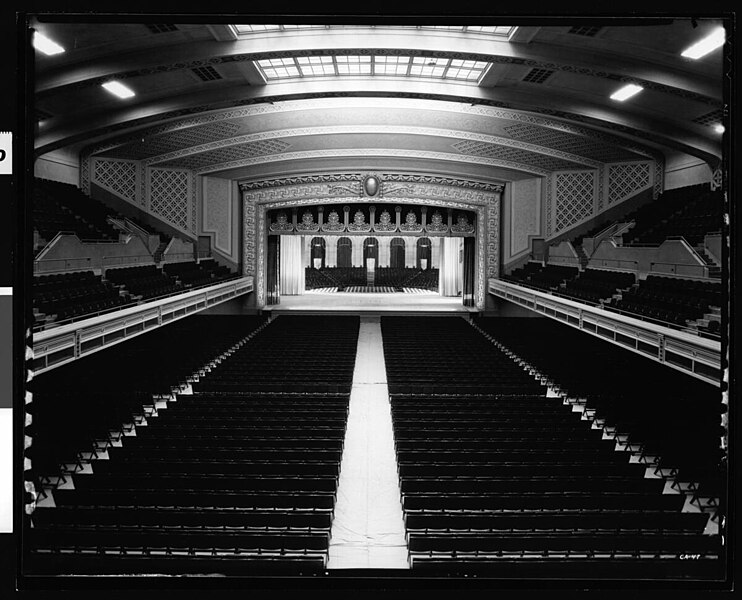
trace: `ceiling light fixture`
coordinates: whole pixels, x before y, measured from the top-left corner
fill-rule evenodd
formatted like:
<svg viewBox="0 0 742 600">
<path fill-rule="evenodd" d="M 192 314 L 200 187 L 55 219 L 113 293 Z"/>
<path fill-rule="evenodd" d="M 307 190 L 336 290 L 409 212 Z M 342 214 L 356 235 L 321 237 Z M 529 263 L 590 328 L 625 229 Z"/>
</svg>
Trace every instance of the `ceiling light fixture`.
<svg viewBox="0 0 742 600">
<path fill-rule="evenodd" d="M 38 32 L 34 32 L 32 45 L 41 52 L 47 55 L 53 55 L 65 52 L 63 47 L 42 34 Z"/>
<path fill-rule="evenodd" d="M 695 44 L 691 46 L 681 53 L 681 56 L 693 59 L 698 59 L 704 56 L 723 45 L 725 41 L 725 29 L 720 26 L 713 31 L 712 33 Z"/>
<path fill-rule="evenodd" d="M 719 134 L 723 134 L 725 130 L 725 129 L 724 125 L 720 124 L 716 124 L 713 128 L 715 132 Z"/>
<path fill-rule="evenodd" d="M 618 101 L 624 101 L 642 91 L 643 87 L 633 84 L 628 84 L 615 92 L 609 97 L 612 99 Z"/>
<path fill-rule="evenodd" d="M 111 93 L 120 98 L 124 99 L 132 97 L 136 94 L 133 91 L 124 85 L 117 81 L 110 81 L 102 84 L 102 87 Z"/>
</svg>

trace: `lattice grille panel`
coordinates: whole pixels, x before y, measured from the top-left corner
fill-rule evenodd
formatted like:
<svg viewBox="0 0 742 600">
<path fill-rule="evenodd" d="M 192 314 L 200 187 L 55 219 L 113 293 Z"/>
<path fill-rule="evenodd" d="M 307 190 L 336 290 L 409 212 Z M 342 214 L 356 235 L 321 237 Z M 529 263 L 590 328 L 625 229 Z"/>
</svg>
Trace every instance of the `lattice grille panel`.
<svg viewBox="0 0 742 600">
<path fill-rule="evenodd" d="M 628 196 L 637 191 L 650 185 L 650 165 L 647 163 L 636 163 L 634 164 L 621 164 L 609 166 L 608 191 L 608 204 L 614 203 Z"/>
<path fill-rule="evenodd" d="M 161 163 L 164 166 L 174 166 L 196 170 L 212 165 L 261 156 L 280 153 L 289 148 L 291 144 L 278 139 L 271 139 L 221 148 Z"/>
<path fill-rule="evenodd" d="M 222 121 L 184 129 L 169 133 L 146 138 L 142 141 L 132 142 L 106 152 L 106 156 L 139 160 L 231 137 L 237 133 L 241 127 L 238 122 L 230 121 Z"/>
<path fill-rule="evenodd" d="M 584 168 L 584 165 L 553 157 L 506 146 L 471 140 L 463 140 L 452 144 L 453 148 L 464 154 L 517 162 L 533 166 L 548 171 Z"/>
<path fill-rule="evenodd" d="M 94 159 L 93 180 L 97 183 L 101 184 L 122 197 L 132 202 L 136 201 L 136 163 L 117 161 L 111 161 L 100 159 Z"/>
<path fill-rule="evenodd" d="M 640 158 L 640 156 L 623 149 L 619 148 L 584 137 L 570 134 L 548 128 L 525 124 L 514 124 L 503 128 L 513 138 L 530 143 L 586 157 L 601 162 L 615 162 Z"/>
<path fill-rule="evenodd" d="M 190 203 L 188 182 L 189 174 L 184 171 L 178 171 L 159 169 L 150 169 L 150 208 L 151 212 L 162 217 L 171 223 L 185 230 L 189 230 L 189 221 Z"/>
<path fill-rule="evenodd" d="M 595 174 L 591 172 L 577 172 L 573 173 L 557 173 L 556 178 L 555 192 L 556 200 L 556 231 L 560 231 L 588 217 L 592 214 L 595 183 Z"/>
</svg>

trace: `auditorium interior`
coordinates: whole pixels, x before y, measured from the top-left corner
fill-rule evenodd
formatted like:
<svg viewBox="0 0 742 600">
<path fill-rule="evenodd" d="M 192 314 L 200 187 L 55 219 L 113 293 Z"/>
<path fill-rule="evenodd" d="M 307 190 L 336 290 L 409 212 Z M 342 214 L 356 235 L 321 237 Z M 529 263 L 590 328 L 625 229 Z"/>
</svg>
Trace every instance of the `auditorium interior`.
<svg viewBox="0 0 742 600">
<path fill-rule="evenodd" d="M 98 585 L 135 578 L 217 577 L 226 581 L 287 582 L 302 588 L 389 580 L 398 585 L 484 582 L 714 588 L 730 578 L 730 312 L 729 18 L 634 16 L 630 19 L 452 17 L 365 18 L 224 17 L 28 14 L 25 30 L 29 167 L 22 187 L 27 381 L 23 389 L 22 518 L 18 569 L 26 586 L 74 586 L 95 576 Z"/>
</svg>

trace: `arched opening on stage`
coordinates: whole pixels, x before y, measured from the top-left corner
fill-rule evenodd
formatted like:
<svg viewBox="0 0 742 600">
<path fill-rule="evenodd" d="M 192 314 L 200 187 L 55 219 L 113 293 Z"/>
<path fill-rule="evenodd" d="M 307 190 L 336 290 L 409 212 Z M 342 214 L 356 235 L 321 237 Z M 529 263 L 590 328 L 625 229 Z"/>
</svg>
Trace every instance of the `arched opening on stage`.
<svg viewBox="0 0 742 600">
<path fill-rule="evenodd" d="M 340 237 L 337 243 L 337 267 L 342 268 L 348 268 L 352 267 L 352 243 L 349 237 Z"/>
<path fill-rule="evenodd" d="M 378 240 L 374 237 L 369 237 L 364 240 L 363 247 L 363 252 L 364 266 L 366 265 L 368 259 L 374 259 L 375 263 L 378 258 Z"/>
<path fill-rule="evenodd" d="M 396 237 L 391 240 L 390 247 L 390 268 L 402 269 L 405 268 L 405 242 L 402 238 Z"/>
<path fill-rule="evenodd" d="M 324 238 L 318 237 L 314 237 L 310 243 L 310 266 L 316 269 L 323 269 L 326 265 L 326 242 Z"/>
<path fill-rule="evenodd" d="M 418 269 L 427 270 L 431 268 L 432 247 L 431 240 L 425 236 L 417 240 L 416 265 Z"/>
</svg>

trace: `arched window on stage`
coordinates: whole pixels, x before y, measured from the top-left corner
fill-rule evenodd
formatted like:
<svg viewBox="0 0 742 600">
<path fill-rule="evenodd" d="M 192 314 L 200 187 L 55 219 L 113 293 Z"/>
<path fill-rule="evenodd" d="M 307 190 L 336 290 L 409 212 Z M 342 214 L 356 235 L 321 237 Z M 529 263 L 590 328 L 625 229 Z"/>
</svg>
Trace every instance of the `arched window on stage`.
<svg viewBox="0 0 742 600">
<path fill-rule="evenodd" d="M 378 243 L 377 239 L 373 237 L 369 237 L 364 240 L 363 247 L 363 253 L 364 265 L 366 265 L 366 260 L 369 258 L 378 259 Z"/>
<path fill-rule="evenodd" d="M 320 237 L 314 237 L 310 242 L 311 257 L 310 266 L 316 269 L 325 268 L 326 246 L 325 239 Z"/>
<path fill-rule="evenodd" d="M 402 238 L 396 237 L 391 240 L 390 249 L 390 267 L 401 269 L 405 268 L 405 242 Z"/>
<path fill-rule="evenodd" d="M 416 260 L 417 268 L 424 270 L 430 269 L 431 267 L 432 247 L 430 238 L 425 237 L 417 239 L 417 251 Z"/>
<path fill-rule="evenodd" d="M 348 268 L 352 267 L 352 243 L 349 237 L 340 237 L 337 243 L 337 267 L 342 268 Z"/>
</svg>

